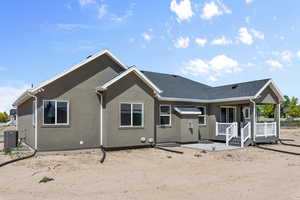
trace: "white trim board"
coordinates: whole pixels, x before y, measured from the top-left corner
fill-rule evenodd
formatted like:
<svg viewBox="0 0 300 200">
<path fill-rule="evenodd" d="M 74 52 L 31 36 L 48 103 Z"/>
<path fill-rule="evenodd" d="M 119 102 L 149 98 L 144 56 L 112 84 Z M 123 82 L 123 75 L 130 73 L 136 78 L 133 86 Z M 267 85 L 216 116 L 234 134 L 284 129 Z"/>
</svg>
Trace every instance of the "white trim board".
<svg viewBox="0 0 300 200">
<path fill-rule="evenodd" d="M 134 67 L 130 67 L 132 68 L 128 68 L 125 72 L 123 72 L 109 81 L 103 85 L 97 88 L 97 90 L 102 91 L 106 90 L 109 86 L 118 81 L 132 72 L 133 72 L 140 78 L 151 88 L 157 93 L 161 93 L 162 91 L 151 81 L 141 72 L 136 68 Z"/>
</svg>

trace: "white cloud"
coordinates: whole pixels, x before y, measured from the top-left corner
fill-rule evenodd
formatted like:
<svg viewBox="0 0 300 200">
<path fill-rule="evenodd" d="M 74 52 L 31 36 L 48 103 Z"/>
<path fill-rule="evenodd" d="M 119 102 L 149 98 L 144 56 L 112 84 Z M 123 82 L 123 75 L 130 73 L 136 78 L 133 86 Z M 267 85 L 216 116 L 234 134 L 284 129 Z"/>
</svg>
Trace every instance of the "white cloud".
<svg viewBox="0 0 300 200">
<path fill-rule="evenodd" d="M 125 12 L 124 14 L 119 16 L 115 14 L 110 15 L 112 16 L 111 20 L 115 22 L 123 22 L 129 18 L 129 17 L 133 15 L 133 11 L 135 7 L 136 4 L 135 3 L 131 3 L 129 7 Z"/>
<path fill-rule="evenodd" d="M 265 63 L 272 67 L 274 69 L 282 69 L 283 67 L 283 65 L 279 62 L 275 60 L 270 59 L 270 60 L 265 61 Z"/>
<path fill-rule="evenodd" d="M 58 29 L 65 31 L 71 31 L 77 29 L 86 29 L 90 28 L 90 26 L 82 24 L 58 24 L 56 25 Z"/>
<path fill-rule="evenodd" d="M 248 17 L 245 17 L 245 22 L 248 24 L 250 24 L 250 16 L 246 16 Z"/>
<path fill-rule="evenodd" d="M 229 73 L 238 72 L 242 70 L 240 69 L 239 66 L 238 62 L 230 58 L 225 55 L 217 55 L 219 56 L 215 56 L 209 63 L 211 67 L 215 72 L 220 73 Z"/>
<path fill-rule="evenodd" d="M 249 45 L 251 45 L 253 42 L 253 38 L 251 34 L 249 33 L 247 28 L 243 27 L 242 26 L 239 30 L 239 40 L 243 43 Z"/>
<path fill-rule="evenodd" d="M 255 37 L 259 39 L 264 40 L 265 37 L 263 33 L 254 29 L 249 30 L 251 31 L 251 32 L 254 36 Z"/>
<path fill-rule="evenodd" d="M 94 0 L 78 0 L 79 4 L 82 6 L 86 6 L 87 5 L 96 3 L 96 1 Z"/>
<path fill-rule="evenodd" d="M 209 71 L 209 67 L 207 63 L 201 59 L 197 58 L 192 60 L 191 60 L 187 63 L 186 67 L 183 68 L 182 71 L 183 74 L 190 74 L 194 76 L 198 76 L 200 75 L 207 74 Z"/>
<path fill-rule="evenodd" d="M 189 45 L 190 40 L 189 37 L 179 37 L 174 43 L 175 48 L 187 48 Z"/>
<path fill-rule="evenodd" d="M 245 0 L 246 3 L 249 4 L 253 2 L 253 0 Z"/>
<path fill-rule="evenodd" d="M 107 16 L 108 11 L 107 10 L 107 5 L 105 4 L 101 4 L 98 8 L 98 14 L 97 18 L 100 19 L 102 19 L 106 14 Z"/>
<path fill-rule="evenodd" d="M 12 104 L 16 99 L 19 96 L 27 89 L 30 87 L 26 85 L 24 86 L 19 88 L 8 86 L 0 87 L 0 94 L 3 94 L 1 95 L 0 96 L 0 112 L 6 111 L 10 111 L 8 110 L 13 106 L 11 106 Z"/>
<path fill-rule="evenodd" d="M 296 54 L 299 58 L 300 56 L 300 52 L 299 50 Z"/>
<path fill-rule="evenodd" d="M 206 3 L 205 4 L 202 10 L 202 13 L 201 18 L 206 20 L 210 20 L 211 19 L 215 16 L 217 16 L 225 14 L 230 14 L 233 12 L 225 6 L 221 1 L 217 1 L 216 4 L 213 0 L 212 2 Z"/>
<path fill-rule="evenodd" d="M 146 33 L 143 33 L 142 36 L 144 39 L 144 40 L 149 41 L 152 39 L 152 36 Z"/>
<path fill-rule="evenodd" d="M 242 70 L 239 66 L 239 63 L 235 60 L 226 56 L 227 55 L 218 55 L 214 57 L 209 61 L 205 61 L 199 58 L 193 59 L 187 62 L 183 68 L 181 70 L 183 74 L 195 76 L 202 76 L 208 77 L 209 82 L 210 81 L 216 81 L 218 76 L 221 76 L 225 74 L 228 74 L 240 72 Z"/>
<path fill-rule="evenodd" d="M 231 41 L 233 40 L 228 39 L 224 36 L 223 36 L 220 38 L 215 39 L 210 43 L 213 45 L 226 45 L 234 43 Z"/>
<path fill-rule="evenodd" d="M 193 13 L 191 4 L 190 0 L 183 0 L 178 3 L 177 4 L 177 0 L 172 0 L 170 6 L 171 11 L 173 11 L 177 16 L 177 21 L 180 22 L 184 20 L 187 20 L 192 17 L 194 13 Z"/>
<path fill-rule="evenodd" d="M 288 50 L 283 50 L 285 51 L 273 51 L 272 53 L 273 55 L 278 57 L 283 61 L 287 62 L 291 62 L 295 55 L 292 51 Z"/>
<path fill-rule="evenodd" d="M 215 76 L 211 75 L 208 77 L 208 81 L 214 82 L 218 80 L 217 79 Z"/>
<path fill-rule="evenodd" d="M 204 47 L 207 42 L 207 39 L 203 38 L 195 38 L 195 42 L 200 46 Z"/>
</svg>

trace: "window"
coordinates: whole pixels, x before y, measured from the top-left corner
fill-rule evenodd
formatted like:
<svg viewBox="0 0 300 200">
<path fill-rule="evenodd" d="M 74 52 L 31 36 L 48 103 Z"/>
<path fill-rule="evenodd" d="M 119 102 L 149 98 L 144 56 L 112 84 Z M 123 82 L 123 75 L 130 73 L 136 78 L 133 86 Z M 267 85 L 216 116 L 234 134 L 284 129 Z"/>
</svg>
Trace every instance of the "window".
<svg viewBox="0 0 300 200">
<path fill-rule="evenodd" d="M 250 119 L 250 108 L 248 107 L 244 107 L 243 112 L 244 119 Z"/>
<path fill-rule="evenodd" d="M 35 125 L 36 111 L 36 101 L 33 101 L 32 104 L 32 124 Z"/>
<path fill-rule="evenodd" d="M 144 112 L 143 109 L 143 104 L 139 103 L 134 104 L 126 103 L 121 103 L 120 108 L 120 112 L 121 116 L 120 125 L 122 127 L 142 127 L 143 125 Z"/>
<path fill-rule="evenodd" d="M 65 101 L 47 100 L 46 99 L 43 103 L 44 119 L 44 125 L 68 125 L 69 123 L 69 102 Z"/>
<path fill-rule="evenodd" d="M 171 126 L 171 106 L 169 105 L 160 105 L 160 125 L 165 126 Z"/>
<path fill-rule="evenodd" d="M 232 123 L 236 121 L 236 108 L 234 107 L 221 107 L 221 123 Z"/>
<path fill-rule="evenodd" d="M 198 116 L 198 124 L 201 125 L 206 125 L 206 107 L 202 106 L 197 108 L 200 110 L 201 114 L 199 115 Z"/>
</svg>

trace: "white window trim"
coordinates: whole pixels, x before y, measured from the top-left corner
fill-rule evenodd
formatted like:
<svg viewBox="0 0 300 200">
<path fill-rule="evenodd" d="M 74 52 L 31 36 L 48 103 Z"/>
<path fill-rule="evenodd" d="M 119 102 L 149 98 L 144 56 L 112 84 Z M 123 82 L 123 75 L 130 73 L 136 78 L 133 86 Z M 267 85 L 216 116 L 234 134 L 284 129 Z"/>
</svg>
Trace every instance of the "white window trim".
<svg viewBox="0 0 300 200">
<path fill-rule="evenodd" d="M 171 121 L 172 117 L 172 109 L 170 104 L 160 104 L 159 109 L 159 125 L 165 127 L 171 127 L 172 125 L 172 119 Z M 169 119 L 169 124 L 161 124 L 160 117 L 163 116 L 169 116 L 170 120 Z M 161 114 L 161 107 L 164 106 L 168 106 L 170 111 L 170 113 L 168 114 Z"/>
<path fill-rule="evenodd" d="M 131 103 L 133 102 L 128 103 L 130 102 L 121 102 L 119 105 L 119 114 L 120 112 L 119 118 L 120 116 L 119 121 L 119 127 L 122 128 L 144 128 L 144 103 L 136 102 Z M 130 104 L 131 106 L 131 125 L 121 125 L 121 105 L 123 104 Z M 142 122 L 141 126 L 134 126 L 133 123 L 133 104 L 138 104 L 142 105 Z"/>
<path fill-rule="evenodd" d="M 69 118 L 70 106 L 68 105 L 70 105 L 69 101 L 65 100 L 43 100 L 43 109 L 42 107 L 43 113 L 43 126 L 65 126 L 69 125 L 69 120 L 70 122 Z M 55 103 L 55 123 L 53 124 L 45 124 L 44 117 L 44 113 L 45 101 L 54 101 Z M 67 123 L 57 123 L 57 102 L 63 102 L 67 103 Z"/>
<path fill-rule="evenodd" d="M 200 108 L 204 108 L 204 114 L 200 115 L 197 116 L 199 117 L 201 117 L 199 116 L 204 117 L 204 124 L 197 124 L 200 126 L 206 126 L 207 124 L 207 119 L 206 106 L 197 106 L 198 108 L 202 107 Z"/>
<path fill-rule="evenodd" d="M 35 121 L 36 115 L 36 104 L 35 106 L 36 102 L 35 100 L 33 101 L 32 102 L 32 125 L 35 126 L 35 123 L 36 119 Z"/>
<path fill-rule="evenodd" d="M 249 120 L 250 118 L 250 107 L 248 106 L 246 107 L 244 107 L 243 110 L 243 115 L 244 119 L 245 119 Z M 248 117 L 246 117 L 246 112 L 248 112 Z"/>
<path fill-rule="evenodd" d="M 237 117 L 236 113 L 237 109 L 236 106 L 220 106 L 220 122 L 222 118 L 222 114 L 221 109 L 224 108 L 233 108 L 234 110 L 234 120 L 232 121 L 236 122 L 237 121 Z M 227 119 L 227 116 L 226 117 Z"/>
</svg>

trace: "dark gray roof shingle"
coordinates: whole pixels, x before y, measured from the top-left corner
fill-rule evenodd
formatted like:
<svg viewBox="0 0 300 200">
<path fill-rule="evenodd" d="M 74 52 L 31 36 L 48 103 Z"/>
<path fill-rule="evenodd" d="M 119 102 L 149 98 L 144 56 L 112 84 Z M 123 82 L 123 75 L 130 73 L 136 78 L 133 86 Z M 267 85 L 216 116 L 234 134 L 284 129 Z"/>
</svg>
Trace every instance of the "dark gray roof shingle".
<svg viewBox="0 0 300 200">
<path fill-rule="evenodd" d="M 159 73 L 146 71 L 142 71 L 148 79 L 150 79 L 157 87 L 163 91 L 160 96 L 164 97 L 177 98 L 196 99 L 207 100 L 214 100 L 228 98 L 244 97 L 255 96 L 259 91 L 270 79 L 266 79 L 239 83 L 221 86 L 216 87 L 212 87 L 177 75 Z"/>
</svg>

